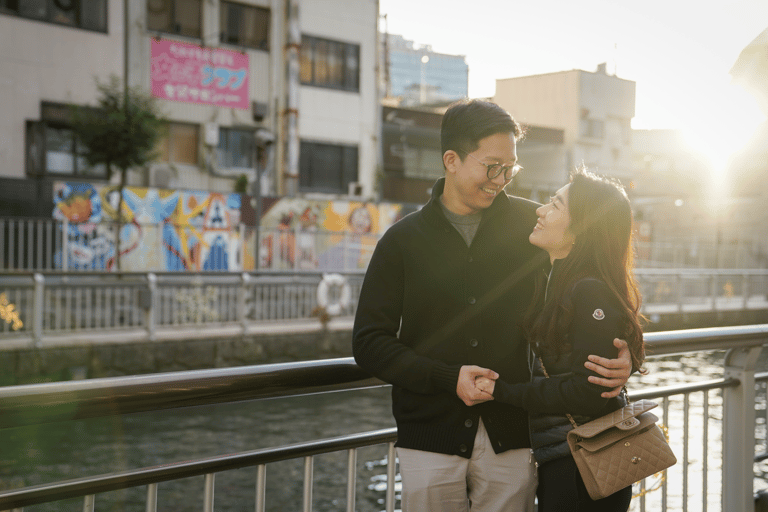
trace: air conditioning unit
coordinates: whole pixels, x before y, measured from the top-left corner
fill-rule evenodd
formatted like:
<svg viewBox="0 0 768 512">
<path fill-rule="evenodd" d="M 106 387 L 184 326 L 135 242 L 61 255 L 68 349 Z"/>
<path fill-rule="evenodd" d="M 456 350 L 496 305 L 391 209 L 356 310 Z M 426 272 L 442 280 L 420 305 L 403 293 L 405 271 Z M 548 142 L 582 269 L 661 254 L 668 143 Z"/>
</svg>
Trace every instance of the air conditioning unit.
<svg viewBox="0 0 768 512">
<path fill-rule="evenodd" d="M 361 197 L 363 193 L 363 188 L 361 183 L 357 182 L 350 182 L 348 186 L 348 195 L 354 197 Z"/>
</svg>

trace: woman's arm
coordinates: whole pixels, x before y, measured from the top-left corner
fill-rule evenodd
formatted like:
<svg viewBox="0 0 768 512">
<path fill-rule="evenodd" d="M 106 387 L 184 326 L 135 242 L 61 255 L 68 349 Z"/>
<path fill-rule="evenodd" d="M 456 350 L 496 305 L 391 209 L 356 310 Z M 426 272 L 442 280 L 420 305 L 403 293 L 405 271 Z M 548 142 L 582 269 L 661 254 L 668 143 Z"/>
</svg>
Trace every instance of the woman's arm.
<svg viewBox="0 0 768 512">
<path fill-rule="evenodd" d="M 493 394 L 495 400 L 521 407 L 534 412 L 593 414 L 600 413 L 609 400 L 601 396 L 605 388 L 589 382 L 588 377 L 598 375 L 584 366 L 590 355 L 596 355 L 607 359 L 616 358 L 618 352 L 613 343 L 614 339 L 621 336 L 624 315 L 617 299 L 602 281 L 588 279 L 578 282 L 572 293 L 574 316 L 568 331 L 569 341 L 573 350 L 569 372 L 561 375 L 553 375 L 549 378 L 535 378 L 532 382 L 512 384 L 499 380 L 477 379 L 478 387 Z"/>
</svg>

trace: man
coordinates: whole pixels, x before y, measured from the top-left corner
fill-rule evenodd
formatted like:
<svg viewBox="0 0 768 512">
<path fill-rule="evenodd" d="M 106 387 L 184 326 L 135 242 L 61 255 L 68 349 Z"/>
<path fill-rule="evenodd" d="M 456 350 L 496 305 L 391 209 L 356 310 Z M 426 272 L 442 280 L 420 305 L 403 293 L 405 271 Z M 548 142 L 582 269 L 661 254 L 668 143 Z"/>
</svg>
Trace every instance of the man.
<svg viewBox="0 0 768 512">
<path fill-rule="evenodd" d="M 373 254 L 360 295 L 353 333 L 353 353 L 359 366 L 392 385 L 392 406 L 398 429 L 398 456 L 403 485 L 402 502 L 404 511 L 532 511 L 536 484 L 536 470 L 530 449 L 526 410 L 495 402 L 474 385 L 476 377 L 501 378 L 513 383 L 529 380 L 526 343 L 521 326 L 534 294 L 535 274 L 547 270 L 548 255 L 529 243 L 528 237 L 536 223 L 536 202 L 508 196 L 502 191 L 518 170 L 516 144 L 522 135 L 521 128 L 508 113 L 493 103 L 474 100 L 453 104 L 443 116 L 441 139 L 445 177 L 437 181 L 428 204 L 391 227 L 382 237 Z M 606 378 L 592 381 L 610 388 L 621 388 L 630 374 L 629 350 L 623 349 L 618 360 L 593 359 L 606 368 L 587 363 Z"/>
</svg>

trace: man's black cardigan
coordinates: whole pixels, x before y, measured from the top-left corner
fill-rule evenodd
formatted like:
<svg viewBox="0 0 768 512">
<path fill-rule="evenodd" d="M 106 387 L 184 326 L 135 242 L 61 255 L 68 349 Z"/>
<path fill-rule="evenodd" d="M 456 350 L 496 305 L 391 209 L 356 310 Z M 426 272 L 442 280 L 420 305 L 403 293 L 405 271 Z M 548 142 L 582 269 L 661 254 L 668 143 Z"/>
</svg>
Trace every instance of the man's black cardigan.
<svg viewBox="0 0 768 512">
<path fill-rule="evenodd" d="M 441 178 L 434 186 L 431 200 L 421 209 L 393 225 L 381 238 L 371 259 L 360 295 L 353 332 L 353 354 L 358 364 L 372 375 L 392 384 L 392 406 L 398 429 L 398 447 L 470 457 L 480 416 L 496 452 L 530 446 L 526 411 L 517 407 L 493 401 L 472 407 L 465 406 L 455 393 L 461 365 L 476 365 L 494 370 L 508 383 L 527 382 L 529 378 L 526 343 L 522 334 L 522 322 L 533 298 L 535 277 L 549 264 L 546 253 L 530 244 L 528 238 L 536 222 L 536 202 L 500 194 L 486 210 L 470 247 L 444 216 L 439 201 L 445 183 Z"/>
</svg>

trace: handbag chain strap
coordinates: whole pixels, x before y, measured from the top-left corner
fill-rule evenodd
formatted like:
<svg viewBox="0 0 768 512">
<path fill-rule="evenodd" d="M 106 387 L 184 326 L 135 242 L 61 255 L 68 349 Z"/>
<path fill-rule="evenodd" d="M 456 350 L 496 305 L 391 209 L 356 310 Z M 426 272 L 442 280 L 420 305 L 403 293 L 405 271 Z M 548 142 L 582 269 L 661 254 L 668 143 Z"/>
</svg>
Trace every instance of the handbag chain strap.
<svg viewBox="0 0 768 512">
<path fill-rule="evenodd" d="M 543 360 L 541 356 L 539 356 L 538 359 L 541 366 L 543 372 L 546 378 L 550 378 L 550 377 L 543 362 Z M 566 417 L 568 418 L 572 425 L 574 429 L 578 427 L 578 425 L 573 418 L 569 413 L 565 413 Z"/>
</svg>

